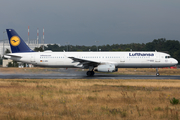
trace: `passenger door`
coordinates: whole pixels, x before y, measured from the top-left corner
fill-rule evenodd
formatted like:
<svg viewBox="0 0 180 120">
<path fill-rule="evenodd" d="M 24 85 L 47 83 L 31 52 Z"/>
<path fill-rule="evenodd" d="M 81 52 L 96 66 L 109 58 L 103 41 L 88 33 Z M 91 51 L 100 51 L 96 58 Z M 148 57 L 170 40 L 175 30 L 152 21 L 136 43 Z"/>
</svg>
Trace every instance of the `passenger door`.
<svg viewBox="0 0 180 120">
<path fill-rule="evenodd" d="M 155 62 L 160 62 L 160 57 L 159 53 L 155 53 Z"/>
<path fill-rule="evenodd" d="M 30 62 L 35 63 L 35 54 L 31 54 L 31 57 Z"/>
</svg>

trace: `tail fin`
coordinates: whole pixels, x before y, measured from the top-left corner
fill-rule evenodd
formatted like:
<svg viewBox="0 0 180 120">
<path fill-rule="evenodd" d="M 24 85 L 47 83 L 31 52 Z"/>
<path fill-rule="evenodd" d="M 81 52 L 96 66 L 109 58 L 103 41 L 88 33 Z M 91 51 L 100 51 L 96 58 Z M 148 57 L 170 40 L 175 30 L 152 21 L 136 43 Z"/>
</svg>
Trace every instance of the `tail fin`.
<svg viewBox="0 0 180 120">
<path fill-rule="evenodd" d="M 30 49 L 20 36 L 17 34 L 15 30 L 11 29 L 6 29 L 9 40 L 9 42 L 11 49 L 12 53 L 27 52 L 34 52 L 34 51 Z"/>
</svg>

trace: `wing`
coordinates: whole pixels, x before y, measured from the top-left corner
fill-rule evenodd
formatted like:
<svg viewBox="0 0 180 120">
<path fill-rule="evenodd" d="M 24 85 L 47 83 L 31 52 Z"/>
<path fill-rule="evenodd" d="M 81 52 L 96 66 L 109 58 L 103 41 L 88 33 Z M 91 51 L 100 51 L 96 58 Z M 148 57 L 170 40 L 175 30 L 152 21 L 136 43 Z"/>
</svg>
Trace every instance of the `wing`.
<svg viewBox="0 0 180 120">
<path fill-rule="evenodd" d="M 88 68 L 90 66 L 96 67 L 100 64 L 102 63 L 99 61 L 94 61 L 80 58 L 72 57 L 67 57 L 73 60 L 73 63 L 78 62 L 80 63 L 76 66 L 78 67 L 79 66 L 83 66 L 84 68 Z"/>
</svg>

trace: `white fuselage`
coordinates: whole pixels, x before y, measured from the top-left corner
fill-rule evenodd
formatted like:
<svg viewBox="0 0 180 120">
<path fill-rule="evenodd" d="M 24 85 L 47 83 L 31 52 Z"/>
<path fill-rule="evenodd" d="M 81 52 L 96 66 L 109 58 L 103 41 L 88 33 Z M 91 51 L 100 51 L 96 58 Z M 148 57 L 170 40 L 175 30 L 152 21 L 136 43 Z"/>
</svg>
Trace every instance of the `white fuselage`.
<svg viewBox="0 0 180 120">
<path fill-rule="evenodd" d="M 74 57 L 79 58 L 84 60 L 88 60 L 97 62 L 101 64 L 114 64 L 116 68 L 148 68 L 163 67 L 167 67 L 175 65 L 178 63 L 176 59 L 170 57 L 170 55 L 165 53 L 159 52 L 141 52 L 137 51 L 119 52 L 55 52 L 48 51 L 44 52 L 32 52 L 16 53 L 12 53 L 4 57 L 17 61 L 20 61 L 25 63 L 29 63 L 34 65 L 46 67 L 54 67 L 71 68 L 78 67 L 83 68 L 82 66 L 78 66 L 79 62 L 72 62 L 74 61 L 68 57 Z M 22 56 L 20 57 L 13 57 L 15 56 Z"/>
</svg>

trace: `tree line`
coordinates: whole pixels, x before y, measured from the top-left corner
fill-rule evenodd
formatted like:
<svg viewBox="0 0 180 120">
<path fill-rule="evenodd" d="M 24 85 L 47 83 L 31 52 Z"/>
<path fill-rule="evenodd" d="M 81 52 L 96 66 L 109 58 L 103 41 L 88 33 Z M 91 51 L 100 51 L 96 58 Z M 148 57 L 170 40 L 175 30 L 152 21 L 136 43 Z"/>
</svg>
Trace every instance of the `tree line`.
<svg viewBox="0 0 180 120">
<path fill-rule="evenodd" d="M 161 52 L 165 52 L 169 54 L 174 58 L 178 60 L 180 63 L 180 42 L 177 40 L 166 40 L 165 38 L 161 38 L 159 39 L 155 39 L 151 42 L 145 43 L 138 43 L 122 44 L 118 44 L 108 45 L 110 44 L 97 46 L 95 45 L 91 46 L 87 46 L 81 45 L 83 46 L 77 45 L 70 45 L 60 46 L 56 44 L 52 45 L 48 44 L 47 47 L 44 47 L 44 50 L 59 51 L 98 51 L 96 50 L 105 51 L 156 51 L 154 50 Z M 42 47 L 38 48 L 33 49 L 36 51 L 43 51 Z"/>
</svg>

